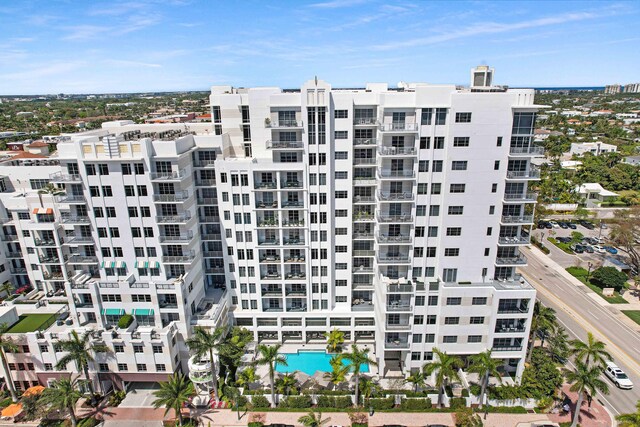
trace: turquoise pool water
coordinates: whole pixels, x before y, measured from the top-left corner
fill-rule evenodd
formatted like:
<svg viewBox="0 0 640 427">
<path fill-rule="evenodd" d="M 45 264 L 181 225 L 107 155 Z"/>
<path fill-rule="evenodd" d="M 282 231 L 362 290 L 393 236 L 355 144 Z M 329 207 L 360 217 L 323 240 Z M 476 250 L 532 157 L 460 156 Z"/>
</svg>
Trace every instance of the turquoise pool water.
<svg viewBox="0 0 640 427">
<path fill-rule="evenodd" d="M 332 356 L 323 351 L 300 351 L 297 353 L 284 353 L 288 363 L 288 366 L 276 365 L 276 371 L 284 373 L 296 371 L 300 371 L 312 376 L 317 371 L 329 372 L 333 370 L 329 362 Z M 362 373 L 369 373 L 369 364 L 362 364 L 360 371 Z M 345 366 L 349 363 L 343 360 L 342 362 Z"/>
</svg>

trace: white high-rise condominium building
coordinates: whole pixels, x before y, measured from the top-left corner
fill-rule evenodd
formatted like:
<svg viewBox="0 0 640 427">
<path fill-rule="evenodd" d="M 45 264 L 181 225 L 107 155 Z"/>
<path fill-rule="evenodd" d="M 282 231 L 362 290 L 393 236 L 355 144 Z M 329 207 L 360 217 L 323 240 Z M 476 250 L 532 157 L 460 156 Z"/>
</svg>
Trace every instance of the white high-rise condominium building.
<svg viewBox="0 0 640 427">
<path fill-rule="evenodd" d="M 131 122 L 106 122 L 101 130 L 66 136 L 49 164 L 26 168 L 0 165 L 7 184 L 1 194 L 5 267 L 15 284 L 31 283 L 44 299 L 67 298 L 70 319 L 25 334 L 34 362 L 31 380 L 46 383 L 60 374 L 54 365 L 61 356 L 53 344 L 74 330 L 95 330 L 95 337 L 114 349 L 112 357 L 98 355 L 90 370 L 100 373 L 101 387 L 137 381 L 157 381 L 176 369 L 189 369 L 185 340 L 195 325 L 211 327 L 233 323 L 251 330 L 259 343 L 280 342 L 306 348 L 324 348 L 324 333 L 336 327 L 345 333 L 347 342 L 372 345 L 380 375 L 395 376 L 412 371 L 432 359 L 432 348 L 464 356 L 492 349 L 494 357 L 504 360 L 504 370 L 521 375 L 536 291 L 514 271 L 526 262 L 518 247 L 528 244 L 536 197 L 527 186 L 540 175 L 529 159 L 543 152 L 532 144 L 536 109 L 533 90 L 513 90 L 492 86 L 493 70 L 486 67 L 483 79 L 472 77 L 471 89 L 445 85 L 403 84 L 392 90 L 385 84 L 368 84 L 364 89 L 335 89 L 317 78 L 298 89 L 213 87 L 210 95 L 213 124 L 135 124 Z M 64 189 L 65 195 L 36 194 L 49 181 Z M 124 313 L 134 316 L 132 324 L 117 326 Z M 22 305 L 15 305 L 20 315 L 27 313 Z"/>
</svg>

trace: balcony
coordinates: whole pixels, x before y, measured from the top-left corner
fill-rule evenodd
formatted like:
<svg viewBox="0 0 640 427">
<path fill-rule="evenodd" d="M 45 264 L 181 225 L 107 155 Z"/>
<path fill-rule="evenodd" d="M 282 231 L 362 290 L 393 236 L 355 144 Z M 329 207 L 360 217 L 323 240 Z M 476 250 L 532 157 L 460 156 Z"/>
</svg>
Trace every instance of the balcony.
<svg viewBox="0 0 640 427">
<path fill-rule="evenodd" d="M 287 238 L 283 239 L 283 244 L 286 245 L 304 245 L 305 243 L 304 239 L 296 238 L 292 238 L 286 239 Z"/>
<path fill-rule="evenodd" d="M 353 234 L 353 238 L 354 240 L 359 239 L 371 239 L 375 236 L 374 235 L 373 231 L 354 231 Z"/>
<path fill-rule="evenodd" d="M 410 201 L 414 201 L 414 194 L 411 192 L 394 193 L 378 191 L 377 194 L 378 200 L 382 202 Z"/>
<path fill-rule="evenodd" d="M 387 288 L 387 293 L 413 293 L 414 289 L 413 285 L 409 284 L 388 284 L 386 290 Z"/>
<path fill-rule="evenodd" d="M 509 152 L 509 156 L 544 156 L 544 147 L 540 146 L 535 146 L 531 146 L 523 147 L 510 147 Z"/>
<path fill-rule="evenodd" d="M 43 279 L 46 281 L 59 281 L 64 280 L 64 276 L 62 272 L 57 272 L 51 273 L 43 272 Z"/>
<path fill-rule="evenodd" d="M 220 217 L 218 216 L 206 216 L 202 215 L 204 216 L 199 216 L 199 221 L 203 223 L 219 223 L 220 221 Z"/>
<path fill-rule="evenodd" d="M 159 299 L 158 305 L 159 303 L 159 308 L 163 309 L 164 308 L 173 309 L 178 307 L 177 301 L 169 300 L 165 300 Z"/>
<path fill-rule="evenodd" d="M 396 303 L 393 302 L 386 305 L 386 310 L 390 312 L 413 312 L 413 308 L 410 304 Z"/>
<path fill-rule="evenodd" d="M 304 279 L 306 278 L 306 274 L 303 272 L 293 272 L 285 274 L 285 278 L 287 280 L 299 280 Z"/>
<path fill-rule="evenodd" d="M 353 216 L 353 221 L 356 222 L 369 222 L 374 221 L 375 218 L 373 213 L 361 212 L 355 212 Z"/>
<path fill-rule="evenodd" d="M 520 304 L 518 305 L 499 305 L 498 309 L 497 314 L 512 314 L 516 313 L 521 314 L 528 313 L 529 309 L 528 305 L 526 304 Z"/>
<path fill-rule="evenodd" d="M 272 272 L 270 273 L 269 273 L 261 275 L 261 279 L 264 280 L 280 280 L 282 279 L 282 275 L 278 272 Z"/>
<path fill-rule="evenodd" d="M 498 239 L 498 244 L 501 245 L 506 246 L 521 245 L 525 245 L 530 243 L 530 235 L 523 235 L 519 236 L 500 236 Z"/>
<path fill-rule="evenodd" d="M 211 159 L 198 159 L 193 162 L 193 165 L 196 167 L 204 167 L 213 166 L 215 162 L 215 160 Z"/>
<path fill-rule="evenodd" d="M 528 171 L 507 171 L 506 178 L 509 180 L 535 180 L 540 179 L 540 169 L 531 167 Z"/>
<path fill-rule="evenodd" d="M 377 159 L 375 158 L 354 158 L 353 161 L 353 165 L 360 166 L 364 165 L 365 166 L 371 166 L 376 165 Z"/>
<path fill-rule="evenodd" d="M 182 202 L 186 201 L 189 197 L 189 191 L 179 191 L 172 194 L 154 194 L 153 197 L 154 202 L 163 203 L 171 203 Z"/>
<path fill-rule="evenodd" d="M 256 209 L 271 209 L 278 208 L 278 202 L 274 200 L 267 200 L 263 201 L 257 201 L 255 205 Z"/>
<path fill-rule="evenodd" d="M 527 193 L 522 193 L 504 194 L 504 203 L 535 203 L 537 200 L 538 194 L 533 192 L 529 192 Z"/>
<path fill-rule="evenodd" d="M 212 187 L 216 185 L 216 179 L 199 179 L 197 180 L 196 181 L 196 186 L 205 187 Z"/>
<path fill-rule="evenodd" d="M 303 185 L 302 181 L 292 180 L 285 180 L 280 182 L 280 185 L 282 189 L 296 188 L 301 188 L 304 186 Z"/>
<path fill-rule="evenodd" d="M 353 145 L 356 146 L 372 146 L 377 145 L 377 139 L 373 138 L 354 138 L 353 141 Z"/>
<path fill-rule="evenodd" d="M 14 234 L 7 234 L 0 236 L 0 239 L 3 241 L 16 241 L 18 240 L 18 236 Z"/>
<path fill-rule="evenodd" d="M 353 273 L 358 274 L 370 274 L 374 273 L 374 269 L 373 266 L 366 266 L 362 265 L 364 266 L 354 266 L 352 270 Z"/>
<path fill-rule="evenodd" d="M 393 255 L 389 254 L 385 255 L 381 254 L 378 254 L 377 259 L 379 264 L 383 264 L 404 263 L 408 263 L 410 259 L 408 253 L 403 255 L 401 254 Z"/>
<path fill-rule="evenodd" d="M 390 330 L 410 330 L 412 325 L 411 324 L 407 322 L 408 323 L 386 323 L 385 328 L 385 329 Z"/>
<path fill-rule="evenodd" d="M 353 257 L 374 257 L 375 255 L 375 251 L 373 250 L 353 250 L 352 253 Z"/>
<path fill-rule="evenodd" d="M 275 181 L 265 181 L 261 182 L 255 182 L 253 187 L 257 190 L 277 189 L 277 182 Z"/>
<path fill-rule="evenodd" d="M 162 256 L 162 261 L 163 263 L 174 264 L 190 264 L 195 258 L 195 254 L 190 254 L 192 255 L 170 256 Z"/>
<path fill-rule="evenodd" d="M 363 118 L 354 118 L 353 125 L 356 126 L 377 126 L 377 119 L 374 117 L 365 117 Z"/>
<path fill-rule="evenodd" d="M 67 262 L 73 264 L 94 264 L 98 263 L 98 258 L 95 256 L 87 256 L 83 255 L 75 254 L 73 255 L 72 255 L 68 258 Z"/>
<path fill-rule="evenodd" d="M 385 348 L 392 349 L 407 349 L 410 347 L 410 343 L 408 341 L 402 340 L 386 340 L 385 343 Z"/>
<path fill-rule="evenodd" d="M 293 120 L 279 120 L 281 121 L 275 120 L 277 121 L 266 121 L 265 123 L 265 127 L 268 128 L 302 128 L 303 126 L 303 121 Z"/>
<path fill-rule="evenodd" d="M 222 258 L 223 256 L 223 252 L 221 251 L 210 251 L 204 250 L 206 251 L 202 251 L 202 256 L 205 258 Z"/>
<path fill-rule="evenodd" d="M 305 297 L 306 295 L 306 290 L 304 289 L 286 289 L 285 291 L 285 295 L 288 297 Z"/>
<path fill-rule="evenodd" d="M 160 234 L 159 239 L 160 243 L 173 243 L 182 244 L 187 243 L 193 239 L 193 234 L 190 230 L 188 233 L 177 235 L 172 235 Z"/>
<path fill-rule="evenodd" d="M 520 351 L 523 349 L 523 345 L 504 346 L 500 345 L 501 346 L 492 346 L 491 350 L 494 351 Z"/>
<path fill-rule="evenodd" d="M 496 324 L 496 326 L 494 332 L 497 333 L 521 333 L 525 332 L 526 328 L 524 324 L 523 324 L 517 323 L 519 324 Z"/>
<path fill-rule="evenodd" d="M 225 272 L 224 268 L 222 267 L 211 267 L 205 269 L 205 274 L 224 274 Z"/>
<path fill-rule="evenodd" d="M 353 185 L 356 186 L 373 186 L 377 185 L 377 182 L 375 176 L 355 176 L 353 180 Z"/>
<path fill-rule="evenodd" d="M 282 149 L 300 149 L 304 148 L 303 141 L 266 141 L 266 148 L 275 150 Z"/>
<path fill-rule="evenodd" d="M 289 257 L 284 257 L 284 262 L 287 263 L 304 263 L 305 261 L 305 257 L 303 256 L 287 256 Z"/>
<path fill-rule="evenodd" d="M 270 239 L 259 240 L 258 245 L 261 246 L 275 246 L 280 244 L 280 243 L 279 239 L 275 238 L 268 238 Z"/>
<path fill-rule="evenodd" d="M 216 198 L 198 198 L 197 200 L 197 204 L 200 205 L 215 205 L 218 203 L 218 199 Z"/>
<path fill-rule="evenodd" d="M 412 242 L 412 239 L 410 235 L 405 235 L 389 236 L 379 232 L 376 236 L 376 241 L 380 244 L 407 244 Z"/>
<path fill-rule="evenodd" d="M 74 204 L 82 204 L 86 203 L 86 198 L 82 195 L 65 194 L 60 196 L 56 197 L 57 202 L 61 203 Z"/>
<path fill-rule="evenodd" d="M 378 127 L 381 132 L 418 132 L 418 124 L 416 123 L 394 122 L 392 123 L 380 123 Z"/>
<path fill-rule="evenodd" d="M 378 168 L 377 172 L 379 178 L 388 179 L 415 179 L 415 173 L 413 169 L 397 170 L 390 170 L 386 169 Z"/>
<path fill-rule="evenodd" d="M 64 244 L 71 245 L 92 244 L 94 239 L 90 236 L 80 236 L 70 235 L 72 236 L 67 236 L 65 242 L 64 240 Z"/>
<path fill-rule="evenodd" d="M 50 181 L 53 183 L 78 183 L 82 182 L 81 176 L 78 174 L 64 174 L 60 172 L 49 175 L 51 176 L 50 177 Z"/>
<path fill-rule="evenodd" d="M 283 227 L 304 227 L 304 220 L 300 219 L 301 220 L 294 220 L 296 221 L 290 220 L 283 220 Z"/>
<path fill-rule="evenodd" d="M 278 288 L 262 287 L 261 292 L 261 293 L 263 297 L 272 296 L 281 297 L 282 295 L 282 288 Z"/>
<path fill-rule="evenodd" d="M 56 256 L 39 256 L 39 262 L 43 264 L 59 264 L 60 262 L 60 258 Z"/>
<path fill-rule="evenodd" d="M 356 195 L 355 195 L 353 199 L 353 203 L 356 204 L 370 204 L 375 203 L 375 198 L 374 196 Z"/>
<path fill-rule="evenodd" d="M 273 255 L 275 256 L 265 256 L 260 258 L 259 261 L 261 263 L 266 263 L 264 264 L 273 263 L 279 263 L 281 259 L 281 257 L 277 255 Z"/>
<path fill-rule="evenodd" d="M 533 222 L 533 215 L 511 216 L 504 216 L 504 214 L 501 218 L 501 223 L 504 224 L 532 224 Z"/>
<path fill-rule="evenodd" d="M 221 240 L 221 234 L 201 234 L 200 236 L 202 241 L 203 240 L 209 241 L 212 240 Z"/>
<path fill-rule="evenodd" d="M 498 266 L 508 266 L 527 265 L 527 258 L 522 255 L 514 255 L 516 256 L 504 257 L 497 257 L 495 263 Z"/>
<path fill-rule="evenodd" d="M 87 216 L 80 216 L 74 215 L 62 214 L 60 218 L 61 218 L 61 222 L 65 224 L 89 224 L 91 219 Z"/>
<path fill-rule="evenodd" d="M 257 227 L 278 227 L 279 223 L 277 219 L 272 219 L 266 218 L 268 219 L 261 219 L 263 220 L 258 219 L 257 223 Z"/>
<path fill-rule="evenodd" d="M 27 274 L 27 269 L 25 268 L 10 268 L 10 273 L 13 274 Z"/>
<path fill-rule="evenodd" d="M 152 172 L 149 174 L 151 181 L 179 181 L 185 178 L 187 174 L 185 170 L 182 169 L 178 171 L 156 172 Z"/>
<path fill-rule="evenodd" d="M 377 218 L 378 222 L 383 223 L 409 223 L 413 222 L 413 216 L 409 213 L 404 213 L 397 215 L 385 214 L 377 210 Z"/>
<path fill-rule="evenodd" d="M 282 204 L 282 208 L 304 208 L 304 202 L 302 201 L 283 201 Z"/>
<path fill-rule="evenodd" d="M 188 222 L 191 218 L 191 214 L 189 212 L 185 212 L 180 214 L 174 215 L 168 215 L 156 216 L 156 221 L 161 224 L 166 223 L 184 223 Z"/>
<path fill-rule="evenodd" d="M 6 252 L 5 254 L 6 258 L 22 258 L 22 253 L 20 252 Z"/>
<path fill-rule="evenodd" d="M 357 298 L 354 298 L 352 303 L 351 310 L 354 311 L 372 311 L 374 310 L 374 306 L 372 301 L 370 300 L 361 299 Z"/>
<path fill-rule="evenodd" d="M 75 305 L 76 308 L 93 308 L 94 306 L 93 302 L 89 302 L 81 301 L 80 302 L 76 302 Z"/>
<path fill-rule="evenodd" d="M 41 239 L 35 238 L 34 241 L 35 246 L 44 247 L 53 247 L 57 245 L 56 241 L 53 239 Z"/>
<path fill-rule="evenodd" d="M 417 156 L 417 150 L 413 147 L 399 147 L 379 146 L 377 151 L 379 155 L 384 156 Z"/>
</svg>

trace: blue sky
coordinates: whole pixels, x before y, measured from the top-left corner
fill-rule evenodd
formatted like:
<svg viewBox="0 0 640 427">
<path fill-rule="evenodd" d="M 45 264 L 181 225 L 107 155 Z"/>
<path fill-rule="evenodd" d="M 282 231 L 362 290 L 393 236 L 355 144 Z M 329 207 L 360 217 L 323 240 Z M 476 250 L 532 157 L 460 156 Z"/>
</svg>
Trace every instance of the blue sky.
<svg viewBox="0 0 640 427">
<path fill-rule="evenodd" d="M 316 75 L 338 87 L 362 86 L 366 82 L 414 81 L 467 84 L 470 67 L 483 63 L 496 67 L 496 83 L 517 86 L 587 86 L 640 81 L 640 2 L 566 2 L 544 1 L 531 2 L 431 1 L 320 0 L 308 2 L 267 1 L 167 0 L 101 1 L 70 0 L 0 1 L 0 94 L 132 92 L 163 90 L 206 90 L 212 85 L 296 87 Z"/>
</svg>

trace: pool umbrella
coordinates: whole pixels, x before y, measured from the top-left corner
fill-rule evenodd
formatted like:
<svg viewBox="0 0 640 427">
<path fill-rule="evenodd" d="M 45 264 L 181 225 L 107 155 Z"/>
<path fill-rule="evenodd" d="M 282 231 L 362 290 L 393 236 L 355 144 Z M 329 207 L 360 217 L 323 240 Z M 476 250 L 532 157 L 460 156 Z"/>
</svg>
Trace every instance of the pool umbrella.
<svg viewBox="0 0 640 427">
<path fill-rule="evenodd" d="M 19 414 L 22 410 L 22 404 L 18 403 L 14 403 L 10 405 L 3 409 L 1 413 L 2 417 L 14 417 Z"/>
<path fill-rule="evenodd" d="M 319 385 L 325 388 L 328 387 L 328 386 L 330 382 L 324 376 L 325 372 L 320 371 L 316 371 L 312 377 Z"/>
<path fill-rule="evenodd" d="M 24 392 L 23 396 L 27 396 L 38 395 L 42 393 L 44 391 L 45 387 L 40 385 L 36 385 L 38 386 L 33 386 L 29 388 Z"/>
<path fill-rule="evenodd" d="M 299 371 L 295 371 L 294 376 L 294 377 L 300 386 L 302 389 L 306 383 L 311 379 L 311 376 L 303 372 Z"/>
</svg>

